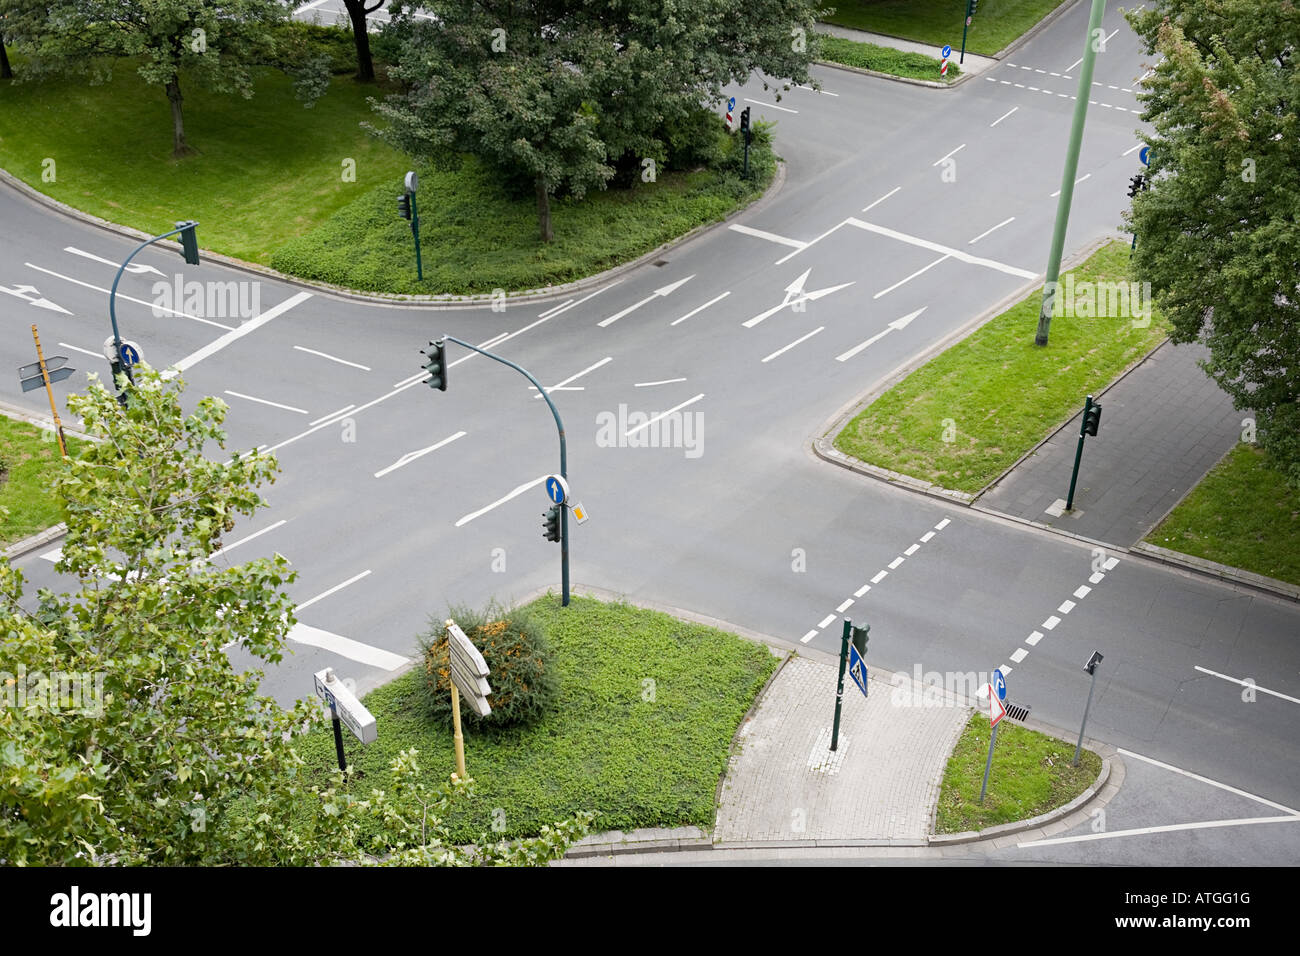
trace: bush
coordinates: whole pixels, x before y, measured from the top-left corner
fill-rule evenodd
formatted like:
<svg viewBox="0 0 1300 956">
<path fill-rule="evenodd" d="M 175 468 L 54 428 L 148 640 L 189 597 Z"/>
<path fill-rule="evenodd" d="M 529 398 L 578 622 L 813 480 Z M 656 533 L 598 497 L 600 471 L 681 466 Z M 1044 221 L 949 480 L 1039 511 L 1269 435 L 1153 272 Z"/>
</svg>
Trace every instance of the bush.
<svg viewBox="0 0 1300 956">
<path fill-rule="evenodd" d="M 531 723 L 549 710 L 556 697 L 557 683 L 549 646 L 542 625 L 527 609 L 506 610 L 493 602 L 481 611 L 456 605 L 449 609 L 448 617 L 457 623 L 482 654 L 490 670 L 489 683 L 492 689 L 488 698 L 492 711 L 482 719 L 462 704 L 462 717 L 473 728 L 500 728 Z M 451 708 L 447 629 L 444 622 L 431 619 L 430 627 L 420 639 L 424 660 L 424 678 L 421 683 L 426 709 L 431 719 L 451 724 Z"/>
</svg>

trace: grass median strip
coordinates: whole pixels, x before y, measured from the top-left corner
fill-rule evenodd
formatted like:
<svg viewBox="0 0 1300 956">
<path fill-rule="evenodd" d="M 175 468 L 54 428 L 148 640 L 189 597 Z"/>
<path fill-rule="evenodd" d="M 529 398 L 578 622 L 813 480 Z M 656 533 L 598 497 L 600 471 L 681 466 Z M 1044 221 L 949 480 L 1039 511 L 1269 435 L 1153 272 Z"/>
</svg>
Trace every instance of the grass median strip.
<svg viewBox="0 0 1300 956">
<path fill-rule="evenodd" d="M 1287 486 L 1282 474 L 1271 466 L 1267 455 L 1256 446 L 1244 443 L 1237 445 L 1145 539 L 1149 543 L 1300 586 L 1300 492 Z"/>
<path fill-rule="evenodd" d="M 946 82 L 951 82 L 961 75 L 961 71 L 954 59 L 950 60 L 947 74 L 940 76 L 941 60 L 923 54 L 898 50 L 893 48 L 822 34 L 819 38 L 819 59 L 845 65 L 889 74 L 901 77 Z"/>
<path fill-rule="evenodd" d="M 49 488 L 63 462 L 54 432 L 0 415 L 0 549 L 64 520 L 61 507 Z M 75 456 L 79 444 L 76 439 L 66 435 L 69 454 Z"/>
<path fill-rule="evenodd" d="M 946 766 L 936 812 L 935 832 L 941 834 L 974 831 L 1034 817 L 1069 803 L 1095 781 L 1101 770 L 1101 758 L 1091 751 L 1081 750 L 1079 766 L 1071 766 L 1074 745 L 1004 720 L 1000 722 L 984 803 L 979 801 L 991 733 L 990 721 L 980 713 L 973 713 Z"/>
<path fill-rule="evenodd" d="M 950 43 L 956 52 L 960 47 L 966 4 L 961 0 L 841 0 L 824 22 L 931 44 L 938 48 Z M 1065 0 L 981 0 L 967 34 L 967 51 L 987 55 L 998 52 L 1030 29 Z"/>
<path fill-rule="evenodd" d="M 1059 301 L 1065 313 L 1053 319 L 1048 346 L 1033 344 L 1042 294 L 1037 290 L 911 374 L 854 417 L 835 438 L 835 448 L 865 462 L 958 491 L 977 493 L 1082 407 L 1085 394 L 1096 394 L 1166 337 L 1158 313 L 1147 324 L 1132 315 L 1135 295 L 1126 307 L 1115 307 L 1119 290 L 1129 288 L 1127 244 L 1114 241 L 1063 277 Z"/>
</svg>

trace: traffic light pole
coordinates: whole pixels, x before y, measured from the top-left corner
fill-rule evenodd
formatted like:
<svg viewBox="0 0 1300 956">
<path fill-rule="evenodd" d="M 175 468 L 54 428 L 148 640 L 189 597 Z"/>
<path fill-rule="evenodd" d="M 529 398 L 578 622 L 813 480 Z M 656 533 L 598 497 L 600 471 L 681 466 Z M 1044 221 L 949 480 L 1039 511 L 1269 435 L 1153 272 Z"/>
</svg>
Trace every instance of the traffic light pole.
<svg viewBox="0 0 1300 956">
<path fill-rule="evenodd" d="M 1089 415 L 1093 404 L 1091 395 L 1087 395 L 1085 402 L 1084 414 L 1081 419 L 1080 433 L 1078 441 L 1072 474 L 1066 505 L 1066 511 L 1073 511 L 1073 501 L 1077 480 L 1077 476 L 1081 461 L 1081 457 L 1084 446 Z"/>
<path fill-rule="evenodd" d="M 546 390 L 532 374 L 522 367 L 500 356 L 452 336 L 443 334 L 442 338 L 484 355 L 521 373 L 535 386 L 551 410 L 557 426 L 560 450 L 560 477 L 567 479 L 567 457 L 565 429 L 557 409 Z M 569 507 L 566 502 L 560 509 L 561 529 L 562 582 L 562 606 L 569 606 L 570 600 L 568 513 Z"/>
<path fill-rule="evenodd" d="M 1094 39 L 1099 31 L 1105 8 L 1105 0 L 1093 0 L 1087 35 L 1080 72 L 1072 126 L 1068 143 L 1056 218 L 1051 244 L 1035 342 L 1039 347 L 1047 345 L 1057 289 L 1066 230 L 1070 211 L 1095 64 L 1096 50 Z"/>
<path fill-rule="evenodd" d="M 832 739 L 830 746 L 831 751 L 837 750 L 844 686 L 844 679 L 848 656 L 848 650 L 851 633 L 851 620 L 845 617 L 843 626 L 842 643 L 839 665 Z"/>
<path fill-rule="evenodd" d="M 964 21 L 962 42 L 959 60 L 959 64 L 964 64 L 964 55 L 969 24 L 972 15 L 970 0 L 967 0 L 966 9 L 966 15 Z"/>
<path fill-rule="evenodd" d="M 115 296 L 121 277 L 135 255 L 148 246 L 159 241 L 195 228 L 199 223 L 192 221 L 187 221 L 171 231 L 151 238 L 137 246 L 123 262 L 119 268 L 112 284 L 109 296 L 109 307 L 115 352 L 121 362 L 121 340 L 115 312 Z M 191 263 L 189 246 L 185 245 L 186 262 L 190 264 L 197 264 L 197 245 L 194 246 L 194 255 Z M 131 366 L 126 363 L 121 363 L 129 383 L 134 384 Z"/>
<path fill-rule="evenodd" d="M 421 247 L 419 233 L 419 225 L 418 208 L 415 192 L 409 193 L 412 217 L 411 226 L 413 232 L 417 265 L 417 281 L 423 281 L 422 270 Z"/>
</svg>

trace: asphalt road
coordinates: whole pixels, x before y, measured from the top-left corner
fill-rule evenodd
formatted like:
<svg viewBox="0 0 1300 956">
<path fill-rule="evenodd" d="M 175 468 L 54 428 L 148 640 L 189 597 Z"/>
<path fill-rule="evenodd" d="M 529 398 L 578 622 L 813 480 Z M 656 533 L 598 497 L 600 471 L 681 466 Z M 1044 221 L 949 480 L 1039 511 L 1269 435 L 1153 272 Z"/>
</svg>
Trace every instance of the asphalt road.
<svg viewBox="0 0 1300 956">
<path fill-rule="evenodd" d="M 190 400 L 216 394 L 230 403 L 229 448 L 270 447 L 284 471 L 265 495 L 271 506 L 226 537 L 230 561 L 280 551 L 298 568 L 296 654 L 268 672 L 265 687 L 283 701 L 311 693 L 311 673 L 327 665 L 368 688 L 416 652 L 415 635 L 450 602 L 504 601 L 559 583 L 559 547 L 542 539 L 543 477 L 558 469 L 556 429 L 544 405 L 515 372 L 454 347 L 447 393 L 420 384 L 421 347 L 443 332 L 495 348 L 550 386 L 567 428 L 569 484 L 592 518 L 571 526 L 573 580 L 642 601 L 682 607 L 801 645 L 837 652 L 840 617 L 871 622 L 870 665 L 895 670 L 982 675 L 1003 665 L 1013 699 L 1032 705 L 1037 719 L 1077 727 L 1088 685 L 1081 666 L 1094 648 L 1104 653 L 1088 734 L 1291 807 L 1300 805 L 1295 723 L 1300 703 L 1300 608 L 895 489 L 815 460 L 808 447 L 835 411 L 1044 272 L 1087 12 L 1079 3 L 1003 65 L 953 91 L 938 91 L 818 67 L 821 91 L 792 89 L 778 101 L 755 80 L 734 93 L 757 117 L 774 120 L 788 180 L 772 199 L 629 273 L 575 295 L 492 310 L 364 305 L 211 264 L 185 268 L 173 251 L 154 246 L 135 261 L 158 270 L 125 276 L 117 299 L 120 325 L 153 365 L 183 367 Z M 4 189 L 0 194 L 0 356 L 13 367 L 33 361 L 29 325 L 38 321 L 45 350 L 102 375 L 107 286 L 133 242 L 71 220 Z M 1135 84 L 1145 71 L 1135 37 L 1112 10 L 1085 134 L 1066 252 L 1116 233 L 1139 143 Z M 181 300 L 157 315 L 153 306 L 180 277 L 258 294 L 260 319 Z M 1294 862 L 1300 843 L 1293 826 L 1259 848 L 1270 862 Z M 41 393 L 20 394 L 15 375 L 0 380 L 0 399 L 43 413 Z M 21 561 L 35 584 L 58 586 L 50 559 L 34 554 Z M 1252 679 L 1268 691 L 1249 704 L 1229 678 Z"/>
</svg>

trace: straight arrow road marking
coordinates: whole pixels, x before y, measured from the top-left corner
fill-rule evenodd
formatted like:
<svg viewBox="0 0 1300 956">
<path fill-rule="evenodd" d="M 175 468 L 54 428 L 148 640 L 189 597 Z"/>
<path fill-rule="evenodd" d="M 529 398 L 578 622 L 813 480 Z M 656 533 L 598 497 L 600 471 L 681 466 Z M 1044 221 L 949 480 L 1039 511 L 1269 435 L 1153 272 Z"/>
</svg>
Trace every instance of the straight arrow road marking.
<svg viewBox="0 0 1300 956">
<path fill-rule="evenodd" d="M 380 478 L 393 471 L 406 465 L 413 461 L 454 441 L 467 434 L 465 431 L 460 431 L 432 445 L 422 449 L 404 454 L 393 464 L 375 473 L 374 478 Z"/>
<path fill-rule="evenodd" d="M 118 268 L 121 264 L 75 247 L 65 247 L 64 251 L 98 262 Z M 129 263 L 124 271 L 135 274 L 150 273 L 163 276 L 163 272 L 152 266 L 141 263 Z"/>
<path fill-rule="evenodd" d="M 693 274 L 682 279 L 656 290 L 649 296 L 613 315 L 597 323 L 599 327 L 606 327 L 656 298 L 667 296 L 693 278 Z"/>
<path fill-rule="evenodd" d="M 784 290 L 786 294 L 782 303 L 741 324 L 746 328 L 751 328 L 787 307 L 792 308 L 802 302 L 813 301 L 854 284 L 850 282 L 806 293 L 802 292 L 803 286 L 811 270 L 811 268 L 797 278 Z"/>
</svg>

